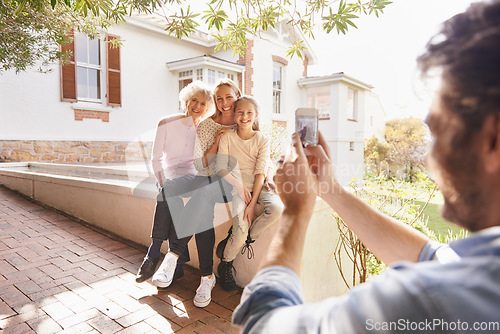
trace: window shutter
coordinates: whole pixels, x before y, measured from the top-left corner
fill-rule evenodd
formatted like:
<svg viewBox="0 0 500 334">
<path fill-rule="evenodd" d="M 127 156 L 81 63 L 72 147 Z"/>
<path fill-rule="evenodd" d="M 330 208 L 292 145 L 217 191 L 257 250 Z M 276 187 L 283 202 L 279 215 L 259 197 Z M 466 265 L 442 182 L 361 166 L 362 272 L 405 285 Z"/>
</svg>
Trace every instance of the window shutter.
<svg viewBox="0 0 500 334">
<path fill-rule="evenodd" d="M 64 52 L 71 51 L 72 53 L 68 63 L 60 66 L 61 80 L 61 101 L 70 102 L 77 102 L 76 85 L 76 74 L 74 52 L 75 52 L 74 43 L 74 34 L 72 31 L 73 38 L 71 42 L 67 44 L 61 45 L 61 51 Z"/>
<path fill-rule="evenodd" d="M 111 106 L 121 106 L 121 79 L 120 56 L 120 47 L 112 48 L 111 43 L 107 43 L 107 76 L 106 74 L 107 82 L 107 104 Z M 106 41 L 111 41 L 120 37 L 114 35 L 106 34 Z"/>
</svg>

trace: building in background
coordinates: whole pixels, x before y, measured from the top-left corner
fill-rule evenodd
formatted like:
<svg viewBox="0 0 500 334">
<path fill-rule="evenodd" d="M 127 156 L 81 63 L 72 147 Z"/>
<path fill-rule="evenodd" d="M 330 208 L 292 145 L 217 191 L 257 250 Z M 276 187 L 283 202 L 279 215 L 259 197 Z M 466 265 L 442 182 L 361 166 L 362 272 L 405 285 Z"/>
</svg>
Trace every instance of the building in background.
<svg viewBox="0 0 500 334">
<path fill-rule="evenodd" d="M 253 95 L 260 104 L 260 123 L 275 123 L 286 128 L 290 134 L 294 129 L 294 114 L 297 107 L 312 106 L 319 108 L 321 113 L 320 128 L 328 139 L 337 162 L 337 174 L 342 181 L 362 176 L 363 152 L 363 137 L 367 105 L 379 103 L 370 91 L 372 87 L 342 73 L 321 77 L 307 77 L 308 66 L 318 62 L 309 44 L 303 54 L 303 60 L 297 57 L 288 60 L 283 57 L 294 41 L 307 40 L 298 29 L 291 29 L 283 22 L 274 30 L 248 40 L 245 55 L 234 57 L 232 51 L 214 52 L 215 40 L 207 33 L 199 32 L 180 41 L 164 32 L 163 17 L 152 15 L 137 15 L 129 18 L 125 23 L 111 27 L 100 39 L 90 39 L 84 34 L 77 33 L 72 44 L 63 46 L 63 49 L 73 51 L 74 55 L 70 63 L 63 66 L 54 65 L 52 72 L 47 74 L 29 70 L 18 74 L 7 72 L 0 75 L 0 161 L 41 161 L 59 163 L 82 163 L 121 162 L 127 160 L 147 160 L 158 121 L 166 115 L 179 112 L 178 93 L 184 86 L 195 80 L 201 80 L 213 86 L 220 78 L 227 77 L 237 82 L 244 94 Z M 120 37 L 121 47 L 112 49 L 106 41 Z"/>
</svg>

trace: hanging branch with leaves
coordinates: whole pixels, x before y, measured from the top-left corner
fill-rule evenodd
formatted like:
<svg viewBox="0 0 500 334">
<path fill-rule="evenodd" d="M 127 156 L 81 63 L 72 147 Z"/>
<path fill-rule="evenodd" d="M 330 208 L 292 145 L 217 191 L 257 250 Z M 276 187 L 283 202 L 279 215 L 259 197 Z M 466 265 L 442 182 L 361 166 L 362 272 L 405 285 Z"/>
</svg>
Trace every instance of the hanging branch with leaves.
<svg viewBox="0 0 500 334">
<path fill-rule="evenodd" d="M 236 54 L 244 55 L 246 47 L 246 38 L 274 29 L 283 23 L 300 30 L 306 37 L 314 39 L 314 30 L 322 29 L 329 33 L 334 30 L 338 33 L 346 33 L 349 27 L 356 28 L 354 21 L 362 15 L 374 15 L 378 17 L 391 2 L 386 0 L 256 0 L 213 0 L 208 2 L 180 0 L 0 0 L 0 72 L 12 69 L 19 72 L 39 62 L 46 64 L 66 57 L 59 52 L 58 45 L 67 41 L 69 30 L 80 31 L 93 36 L 114 24 L 125 21 L 128 16 L 138 14 L 161 15 L 164 19 L 164 30 L 179 39 L 192 35 L 201 24 L 205 25 L 216 42 L 215 51 L 231 49 Z M 303 57 L 303 51 L 306 47 L 303 38 L 297 38 L 287 51 L 287 57 Z"/>
</svg>

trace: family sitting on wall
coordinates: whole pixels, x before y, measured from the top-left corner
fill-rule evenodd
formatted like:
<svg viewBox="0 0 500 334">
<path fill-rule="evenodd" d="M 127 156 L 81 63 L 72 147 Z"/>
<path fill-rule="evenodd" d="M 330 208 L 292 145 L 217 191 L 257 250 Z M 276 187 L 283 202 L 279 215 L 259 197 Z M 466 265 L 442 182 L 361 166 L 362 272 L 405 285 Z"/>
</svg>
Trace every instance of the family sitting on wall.
<svg viewBox="0 0 500 334">
<path fill-rule="evenodd" d="M 232 291 L 237 289 L 233 274 L 233 261 L 242 250 L 251 253 L 251 243 L 280 217 L 284 205 L 274 191 L 273 174 L 274 169 L 270 157 L 269 140 L 258 131 L 258 105 L 254 98 L 241 95 L 239 88 L 230 79 L 223 79 L 216 86 L 213 93 L 201 82 L 193 82 L 181 90 L 179 98 L 185 113 L 165 117 L 158 124 L 151 159 L 155 176 L 161 186 L 157 199 L 151 236 L 152 242 L 136 277 L 136 282 L 142 282 L 152 277 L 152 281 L 160 290 L 169 287 L 173 281 L 183 276 L 183 264 L 189 261 L 188 242 L 195 235 L 202 281 L 193 300 L 195 307 L 205 307 L 210 303 L 212 290 L 216 281 L 213 271 L 213 254 L 215 239 L 213 224 L 215 203 L 232 202 L 233 225 L 230 229 L 227 237 L 218 244 L 216 254 L 221 259 L 218 270 L 221 285 L 225 290 Z M 159 268 L 155 273 L 160 257 L 160 249 L 164 240 L 169 241 L 169 250 Z M 258 203 L 265 208 L 257 217 L 255 208 Z M 215 100 L 215 114 L 209 118 L 212 112 Z M 188 201 L 185 206 L 183 199 L 188 197 Z"/>
</svg>

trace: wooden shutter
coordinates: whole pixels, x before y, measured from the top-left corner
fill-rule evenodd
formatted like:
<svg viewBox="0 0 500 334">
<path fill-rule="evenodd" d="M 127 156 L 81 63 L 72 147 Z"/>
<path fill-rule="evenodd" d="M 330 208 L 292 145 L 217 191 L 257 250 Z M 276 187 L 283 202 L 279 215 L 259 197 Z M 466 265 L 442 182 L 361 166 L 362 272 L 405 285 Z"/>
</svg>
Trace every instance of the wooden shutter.
<svg viewBox="0 0 500 334">
<path fill-rule="evenodd" d="M 107 104 L 111 106 L 121 106 L 121 79 L 120 56 L 120 47 L 112 47 L 111 43 L 107 43 L 107 76 L 106 74 L 107 82 Z M 111 41 L 120 37 L 114 35 L 106 34 L 106 41 Z"/>
<path fill-rule="evenodd" d="M 68 64 L 61 64 L 60 68 L 61 78 L 61 101 L 72 102 L 77 102 L 76 81 L 76 71 L 75 58 L 74 51 L 75 53 L 74 42 L 74 34 L 75 33 L 71 32 L 72 37 L 72 41 L 67 44 L 61 45 L 61 51 L 64 52 L 71 51 L 72 53 Z"/>
</svg>

